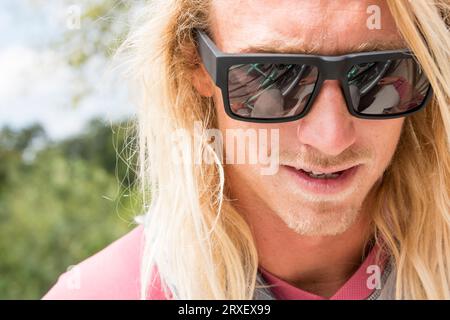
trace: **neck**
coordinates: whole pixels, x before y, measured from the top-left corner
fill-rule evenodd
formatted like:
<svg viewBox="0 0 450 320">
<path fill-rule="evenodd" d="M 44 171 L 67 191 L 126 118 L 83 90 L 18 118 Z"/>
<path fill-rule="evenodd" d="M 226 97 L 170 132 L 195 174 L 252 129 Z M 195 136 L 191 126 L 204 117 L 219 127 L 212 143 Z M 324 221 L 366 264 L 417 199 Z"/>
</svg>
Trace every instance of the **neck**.
<svg viewBox="0 0 450 320">
<path fill-rule="evenodd" d="M 364 260 L 366 244 L 371 235 L 369 218 L 366 210 L 362 210 L 358 218 L 352 226 L 342 234 L 334 236 L 306 236 L 300 235 L 287 227 L 285 223 L 276 215 L 268 213 L 261 220 L 261 210 L 255 214 L 240 207 L 244 214 L 253 232 L 259 257 L 259 266 L 279 278 L 301 289 L 323 297 L 331 297 L 351 276 Z"/>
</svg>

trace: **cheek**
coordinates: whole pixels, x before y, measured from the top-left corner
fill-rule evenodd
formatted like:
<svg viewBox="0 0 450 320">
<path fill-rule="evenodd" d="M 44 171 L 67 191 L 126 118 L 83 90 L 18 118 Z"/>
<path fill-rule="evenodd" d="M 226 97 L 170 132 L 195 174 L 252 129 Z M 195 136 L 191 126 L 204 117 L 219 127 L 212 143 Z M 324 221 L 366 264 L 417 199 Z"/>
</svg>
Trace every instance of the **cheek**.
<svg viewBox="0 0 450 320">
<path fill-rule="evenodd" d="M 222 130 L 223 131 L 224 129 L 232 127 L 234 122 L 236 122 L 237 121 L 233 119 L 228 116 L 225 111 L 222 96 L 221 90 L 217 87 L 215 89 L 215 93 L 213 98 L 214 100 L 214 105 L 215 111 L 217 115 L 218 125 L 218 129 Z"/>
<path fill-rule="evenodd" d="M 361 144 L 371 148 L 374 155 L 374 164 L 375 170 L 384 170 L 388 165 L 397 147 L 401 134 L 404 122 L 404 118 L 398 118 L 400 119 L 380 120 L 367 120 L 357 129 L 358 137 L 361 137 L 360 142 Z"/>
</svg>

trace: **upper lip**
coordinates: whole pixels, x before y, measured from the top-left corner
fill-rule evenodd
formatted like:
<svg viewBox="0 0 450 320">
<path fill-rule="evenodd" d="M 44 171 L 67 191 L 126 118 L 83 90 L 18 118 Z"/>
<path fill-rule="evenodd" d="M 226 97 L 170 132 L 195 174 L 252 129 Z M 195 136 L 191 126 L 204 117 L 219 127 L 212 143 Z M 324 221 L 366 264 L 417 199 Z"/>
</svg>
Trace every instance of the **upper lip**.
<svg viewBox="0 0 450 320">
<path fill-rule="evenodd" d="M 302 169 L 302 170 L 310 172 L 318 173 L 322 173 L 327 174 L 342 171 L 346 170 L 359 165 L 360 164 L 356 164 L 352 165 L 346 166 L 327 168 L 318 168 L 320 167 L 305 166 L 297 165 L 291 166 L 298 170 Z"/>
</svg>

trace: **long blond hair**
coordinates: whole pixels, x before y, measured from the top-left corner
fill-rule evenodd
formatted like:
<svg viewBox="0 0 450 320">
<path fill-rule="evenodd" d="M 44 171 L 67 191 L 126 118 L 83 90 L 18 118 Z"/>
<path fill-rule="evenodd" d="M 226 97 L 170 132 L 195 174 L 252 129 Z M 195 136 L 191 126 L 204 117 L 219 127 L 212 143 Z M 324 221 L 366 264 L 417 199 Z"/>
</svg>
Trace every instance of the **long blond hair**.
<svg viewBox="0 0 450 320">
<path fill-rule="evenodd" d="M 226 198 L 224 172 L 221 162 L 208 143 L 204 130 L 217 126 L 213 100 L 200 95 L 192 86 L 192 73 L 199 65 L 192 29 L 209 27 L 210 0 L 153 0 L 143 9 L 134 29 L 119 50 L 137 97 L 139 137 L 139 164 L 140 180 L 146 204 L 145 224 L 145 242 L 141 270 L 141 298 L 152 298 L 149 289 L 156 279 L 160 279 L 167 299 L 252 299 L 255 293 L 258 257 L 252 234 L 247 224 Z M 399 145 L 393 158 L 375 195 L 373 219 L 373 232 L 392 255 L 397 276 L 396 299 L 450 299 L 450 89 L 449 26 L 450 4 L 448 0 L 421 1 L 387 0 L 388 5 L 400 31 L 420 62 L 434 89 L 434 98 L 425 110 L 406 118 Z M 207 153 L 216 160 L 212 164 L 193 165 L 198 152 Z M 184 129 L 183 143 L 174 143 L 173 134 L 178 129 Z M 185 160 L 178 163 L 171 161 L 174 150 Z M 193 128 L 194 121 L 200 121 L 203 130 L 195 132 Z"/>
</svg>

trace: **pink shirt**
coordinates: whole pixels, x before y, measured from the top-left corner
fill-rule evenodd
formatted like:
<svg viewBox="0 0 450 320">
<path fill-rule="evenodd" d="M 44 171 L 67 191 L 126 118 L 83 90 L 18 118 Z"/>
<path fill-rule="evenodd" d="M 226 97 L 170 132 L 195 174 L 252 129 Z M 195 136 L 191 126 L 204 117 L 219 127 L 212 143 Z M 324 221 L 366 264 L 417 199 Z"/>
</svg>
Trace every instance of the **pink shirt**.
<svg viewBox="0 0 450 320">
<path fill-rule="evenodd" d="M 139 274 L 143 227 L 139 226 L 94 255 L 90 257 L 59 277 L 57 282 L 43 298 L 54 300 L 64 299 L 77 300 L 83 299 L 96 300 L 104 300 L 108 299 L 117 300 L 136 300 L 140 299 Z M 159 289 L 159 283 L 155 284 L 156 289 L 151 291 L 154 295 L 154 299 L 163 299 L 162 293 Z"/>
<path fill-rule="evenodd" d="M 42 299 L 57 300 L 61 299 L 76 300 L 84 299 L 95 300 L 117 299 L 128 300 L 135 300 L 140 299 L 139 281 L 140 257 L 141 256 L 143 227 L 139 226 L 91 257 L 80 263 L 59 277 L 57 282 Z M 366 287 L 367 276 L 366 267 L 374 263 L 375 250 L 372 251 L 358 270 L 331 299 L 365 299 L 372 291 Z M 265 270 L 260 269 L 266 281 L 277 286 L 271 290 L 278 299 L 325 299 L 297 288 L 272 275 Z M 165 299 L 157 275 L 149 291 L 152 300 L 157 300 Z"/>
<path fill-rule="evenodd" d="M 370 278 L 374 273 L 374 267 L 378 267 L 381 275 L 385 267 L 386 257 L 382 257 L 378 262 L 376 258 L 380 248 L 375 245 L 357 270 L 337 292 L 333 296 L 328 299 L 333 300 L 363 300 L 369 297 L 374 292 L 375 288 Z M 271 285 L 275 285 L 270 289 L 277 299 L 282 300 L 325 300 L 327 298 L 313 294 L 298 288 L 278 278 L 266 270 L 260 267 L 263 278 Z"/>
</svg>

